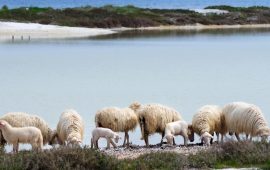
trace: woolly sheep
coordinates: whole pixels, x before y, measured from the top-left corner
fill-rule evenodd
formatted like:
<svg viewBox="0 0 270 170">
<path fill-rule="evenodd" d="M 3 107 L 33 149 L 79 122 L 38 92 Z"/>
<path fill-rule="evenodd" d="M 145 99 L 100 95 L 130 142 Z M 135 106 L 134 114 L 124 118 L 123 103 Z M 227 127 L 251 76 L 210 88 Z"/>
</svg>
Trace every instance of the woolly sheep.
<svg viewBox="0 0 270 170">
<path fill-rule="evenodd" d="M 177 111 L 172 108 L 158 104 L 150 104 L 142 105 L 137 102 L 133 102 L 129 107 L 135 111 L 139 118 L 139 122 L 141 130 L 142 135 L 142 139 L 144 139 L 147 147 L 149 146 L 148 137 L 150 135 L 157 132 L 157 133 L 161 133 L 162 137 L 161 142 L 162 145 L 164 134 L 165 136 L 165 128 L 166 124 L 172 122 L 177 121 L 182 119 L 180 115 Z"/>
<path fill-rule="evenodd" d="M 41 118 L 35 115 L 31 115 L 26 113 L 20 112 L 9 112 L 11 113 L 7 113 L 1 117 L 0 116 L 0 120 L 4 120 L 8 122 L 12 127 L 25 127 L 32 126 L 37 128 L 40 129 L 43 137 L 43 143 L 44 145 L 48 143 L 51 145 L 54 144 L 54 141 L 52 140 L 56 133 L 56 131 L 51 130 L 46 122 Z M 6 142 L 2 136 L 1 132 L 0 135 L 0 140 L 2 145 L 4 145 Z"/>
<path fill-rule="evenodd" d="M 213 133 L 215 132 L 217 136 L 217 140 L 219 143 L 219 133 L 221 133 L 221 140 L 223 143 L 223 136 L 225 133 L 223 129 L 223 122 L 222 111 L 218 106 L 212 105 L 205 105 L 199 109 L 193 117 L 192 121 L 192 125 L 194 132 L 200 135 L 202 142 L 207 145 L 210 145 L 210 140 L 214 138 L 213 137 L 211 134 L 215 134 Z"/>
<path fill-rule="evenodd" d="M 258 106 L 251 104 L 243 102 L 235 102 L 227 104 L 223 108 L 222 113 L 224 116 L 225 126 L 226 130 L 232 134 L 232 132 L 234 132 L 239 142 L 240 139 L 238 135 L 245 132 L 246 136 L 250 135 L 250 140 L 252 140 L 252 137 L 256 136 L 260 136 L 263 142 L 264 141 L 265 141 L 270 134 L 270 130 L 264 117 L 262 112 Z"/>
<path fill-rule="evenodd" d="M 109 107 L 100 110 L 96 112 L 95 119 L 96 127 L 99 127 L 108 128 L 116 132 L 125 132 L 125 134 L 123 146 L 125 146 L 127 144 L 128 147 L 129 145 L 129 135 L 128 133 L 131 129 L 131 131 L 135 130 L 136 127 L 138 123 L 138 118 L 134 111 L 132 109 L 128 108 Z"/>
<path fill-rule="evenodd" d="M 171 146 L 172 145 L 174 137 L 174 136 L 179 135 L 183 136 L 184 140 L 184 145 L 187 146 L 188 138 L 191 141 L 195 140 L 193 138 L 192 132 L 190 128 L 190 127 L 186 121 L 176 121 L 174 122 L 173 122 L 166 124 L 165 131 L 165 137 L 167 140 L 167 144 L 168 142 Z"/>
<path fill-rule="evenodd" d="M 32 145 L 32 149 L 35 150 L 41 151 L 43 146 L 43 138 L 40 129 L 39 129 L 35 127 L 12 127 L 7 121 L 1 120 L 0 121 L 0 128 L 2 132 L 4 138 L 7 142 L 8 144 L 12 144 L 13 146 L 13 152 L 18 152 L 19 147 L 19 143 L 28 143 Z"/>
<path fill-rule="evenodd" d="M 69 145 L 73 146 L 77 145 L 77 146 L 81 144 L 83 139 L 84 131 L 84 123 L 80 115 L 74 110 L 70 109 L 63 112 L 60 117 L 59 121 L 57 125 L 57 135 L 58 141 L 60 145 Z"/>
<path fill-rule="evenodd" d="M 115 143 L 114 143 L 112 139 L 114 139 L 117 144 L 118 142 L 118 140 L 121 139 L 119 135 L 110 129 L 106 128 L 96 127 L 98 128 L 96 128 L 92 131 L 91 146 L 92 149 L 94 144 L 94 147 L 98 149 L 98 142 L 99 138 L 104 137 L 102 138 L 106 138 L 107 142 L 107 148 L 105 149 L 109 149 L 110 148 L 110 144 L 112 144 L 115 149 L 117 147 Z"/>
</svg>

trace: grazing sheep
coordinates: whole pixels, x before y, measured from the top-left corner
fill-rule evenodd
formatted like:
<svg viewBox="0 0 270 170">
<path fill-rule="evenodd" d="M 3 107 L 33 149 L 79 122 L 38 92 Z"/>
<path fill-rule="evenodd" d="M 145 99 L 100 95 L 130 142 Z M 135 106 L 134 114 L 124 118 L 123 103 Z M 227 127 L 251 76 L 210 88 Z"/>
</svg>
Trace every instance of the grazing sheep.
<svg viewBox="0 0 270 170">
<path fill-rule="evenodd" d="M 80 115 L 74 110 L 66 110 L 61 114 L 57 127 L 57 135 L 58 141 L 60 145 L 69 145 L 73 146 L 77 145 L 77 146 L 81 144 L 83 139 L 84 129 L 84 123 Z"/>
<path fill-rule="evenodd" d="M 12 144 L 13 146 L 13 152 L 18 152 L 19 148 L 19 143 L 28 143 L 32 145 L 32 149 L 35 150 L 41 151 L 43 146 L 43 138 L 40 129 L 39 129 L 35 127 L 12 127 L 7 121 L 1 120 L 0 121 L 0 128 L 2 132 L 2 134 L 4 138 L 7 142 L 8 144 Z"/>
<path fill-rule="evenodd" d="M 132 109 L 128 108 L 109 107 L 100 110 L 96 112 L 95 119 L 96 127 L 99 127 L 108 128 L 116 132 L 125 132 L 125 134 L 123 146 L 124 146 L 127 144 L 128 147 L 129 145 L 129 138 L 128 131 L 134 131 L 138 123 L 138 118 L 134 111 Z"/>
<path fill-rule="evenodd" d="M 217 106 L 213 105 L 207 105 L 200 108 L 193 117 L 192 121 L 192 125 L 194 132 L 201 136 L 202 142 L 207 145 L 210 145 L 210 142 L 213 137 L 211 134 L 215 134 L 213 133 L 215 132 L 217 136 L 217 140 L 219 143 L 219 133 L 221 133 L 221 140 L 223 143 L 223 136 L 225 133 L 223 129 L 223 118 L 221 113 L 222 113 L 221 109 Z"/>
<path fill-rule="evenodd" d="M 172 145 L 175 135 L 179 135 L 183 136 L 184 140 L 184 145 L 187 146 L 188 138 L 191 141 L 195 140 L 193 139 L 194 135 L 192 135 L 191 126 L 190 127 L 186 121 L 176 121 L 174 122 L 168 123 L 165 128 L 165 137 L 167 140 L 167 144 L 168 142 L 171 146 Z"/>
<path fill-rule="evenodd" d="M 172 122 L 177 121 L 182 119 L 179 113 L 175 110 L 169 107 L 161 105 L 162 104 L 150 104 L 142 105 L 137 102 L 133 103 L 129 106 L 129 107 L 135 111 L 135 112 L 138 116 L 142 135 L 142 139 L 144 139 L 147 147 L 149 146 L 148 137 L 150 135 L 157 132 L 157 133 L 161 133 L 162 137 L 161 141 L 161 145 L 162 145 L 164 134 L 165 136 L 165 128 L 166 124 Z"/>
<path fill-rule="evenodd" d="M 225 125 L 226 129 L 230 134 L 235 133 L 236 136 L 238 141 L 240 141 L 239 134 L 244 133 L 245 133 L 247 138 L 249 134 L 250 136 L 250 140 L 252 140 L 252 137 L 256 136 L 260 136 L 263 142 L 264 141 L 265 141 L 270 134 L 270 130 L 264 117 L 262 112 L 258 106 L 251 104 L 243 102 L 234 102 L 224 106 L 222 112 L 224 116 Z"/>
<path fill-rule="evenodd" d="M 112 144 L 115 149 L 117 147 L 115 143 L 114 143 L 112 139 L 114 139 L 117 144 L 118 142 L 118 140 L 121 139 L 119 135 L 110 129 L 108 128 L 104 128 L 98 127 L 96 128 L 92 131 L 91 146 L 92 149 L 94 144 L 94 147 L 98 149 L 98 142 L 99 138 L 104 137 L 102 138 L 106 138 L 107 142 L 107 148 L 105 149 L 110 149 L 110 144 Z"/>
<path fill-rule="evenodd" d="M 54 144 L 54 141 L 52 140 L 55 135 L 56 131 L 51 130 L 46 122 L 41 118 L 35 115 L 31 115 L 26 113 L 20 112 L 9 112 L 11 113 L 7 113 L 1 117 L 0 116 L 0 120 L 4 120 L 8 122 L 12 127 L 25 127 L 32 126 L 37 128 L 40 129 L 43 137 L 43 143 L 44 145 L 48 143 L 51 145 Z M 0 140 L 2 145 L 4 145 L 6 142 L 2 136 L 1 131 L 0 134 Z"/>
</svg>

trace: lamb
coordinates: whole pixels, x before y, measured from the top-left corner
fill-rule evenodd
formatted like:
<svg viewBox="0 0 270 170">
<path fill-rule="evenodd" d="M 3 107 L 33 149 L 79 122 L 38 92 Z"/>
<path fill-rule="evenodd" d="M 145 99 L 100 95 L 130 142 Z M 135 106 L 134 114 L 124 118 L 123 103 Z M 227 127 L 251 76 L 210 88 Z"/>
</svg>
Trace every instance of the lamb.
<svg viewBox="0 0 270 170">
<path fill-rule="evenodd" d="M 2 134 L 5 140 L 6 140 L 8 144 L 12 144 L 13 146 L 13 152 L 18 152 L 19 148 L 19 143 L 28 143 L 32 145 L 32 149 L 35 150 L 41 151 L 43 146 L 43 139 L 41 131 L 38 128 L 34 127 L 12 127 L 7 121 L 1 120 L 0 121 L 0 128 L 2 132 Z"/>
<path fill-rule="evenodd" d="M 171 146 L 173 142 L 173 140 L 175 135 L 179 135 L 183 136 L 184 140 L 184 145 L 187 146 L 188 138 L 191 141 L 195 140 L 194 139 L 194 135 L 192 133 L 191 128 L 186 121 L 177 121 L 169 123 L 168 123 L 165 128 L 165 137 L 167 140 L 167 144 L 168 142 Z"/>
<path fill-rule="evenodd" d="M 219 133 L 221 133 L 221 140 L 223 143 L 223 136 L 225 133 L 224 128 L 223 130 L 224 123 L 223 119 L 224 119 L 221 113 L 222 113 L 222 111 L 218 106 L 214 105 L 205 105 L 199 109 L 193 117 L 192 121 L 192 125 L 194 132 L 200 135 L 202 142 L 208 146 L 210 145 L 210 142 L 213 138 L 212 134 L 216 133 L 217 137 L 217 141 L 219 142 Z"/>
<path fill-rule="evenodd" d="M 32 126 L 37 128 L 40 129 L 41 132 L 43 137 L 43 143 L 44 145 L 48 143 L 51 145 L 55 143 L 55 141 L 53 141 L 53 137 L 55 136 L 56 132 L 49 128 L 48 124 L 41 118 L 35 115 L 31 115 L 26 113 L 20 112 L 9 112 L 11 113 L 7 113 L 0 118 L 0 120 L 4 120 L 9 123 L 12 127 L 25 127 Z M 2 136 L 1 131 L 0 133 L 0 137 L 1 145 L 5 145 L 6 141 L 5 140 Z"/>
<path fill-rule="evenodd" d="M 78 146 L 82 143 L 84 132 L 84 123 L 80 115 L 74 110 L 70 109 L 63 112 L 60 117 L 59 121 L 57 125 L 57 134 L 56 136 L 60 145 L 77 146 Z"/>
<path fill-rule="evenodd" d="M 235 102 L 227 104 L 223 108 L 222 113 L 224 116 L 225 126 L 227 131 L 231 134 L 234 132 L 238 141 L 240 141 L 239 134 L 244 133 L 245 133 L 247 137 L 250 135 L 250 140 L 252 140 L 252 137 L 256 136 L 260 136 L 262 141 L 266 141 L 267 138 L 270 134 L 270 130 L 265 119 L 261 110 L 258 106 L 251 104 L 243 102 Z"/>
<path fill-rule="evenodd" d="M 158 104 L 150 104 L 142 105 L 137 102 L 133 102 L 129 107 L 134 110 L 134 112 L 138 115 L 139 119 L 140 129 L 141 127 L 142 139 L 145 139 L 144 140 L 147 147 L 149 146 L 148 136 L 156 132 L 161 133 L 162 136 L 160 145 L 162 145 L 164 136 L 165 134 L 165 128 L 166 124 L 172 122 L 177 121 L 182 119 L 180 115 L 177 111 L 172 108 Z"/>
<path fill-rule="evenodd" d="M 130 131 L 134 131 L 138 123 L 138 118 L 134 111 L 132 109 L 128 108 L 108 107 L 109 108 L 104 108 L 96 112 L 95 119 L 96 127 L 99 127 L 108 128 L 116 132 L 125 132 L 125 134 L 123 146 L 128 146 L 129 148 L 129 136 L 128 132 Z"/>
<path fill-rule="evenodd" d="M 91 146 L 92 149 L 94 144 L 94 147 L 98 149 L 98 142 L 99 138 L 104 137 L 102 138 L 106 138 L 107 142 L 107 146 L 106 149 L 110 149 L 110 144 L 112 144 L 115 149 L 117 147 L 115 143 L 114 143 L 112 139 L 114 139 L 117 144 L 118 142 L 118 140 L 121 139 L 119 135 L 110 129 L 108 128 L 104 128 L 98 127 L 96 128 L 92 131 Z"/>
</svg>

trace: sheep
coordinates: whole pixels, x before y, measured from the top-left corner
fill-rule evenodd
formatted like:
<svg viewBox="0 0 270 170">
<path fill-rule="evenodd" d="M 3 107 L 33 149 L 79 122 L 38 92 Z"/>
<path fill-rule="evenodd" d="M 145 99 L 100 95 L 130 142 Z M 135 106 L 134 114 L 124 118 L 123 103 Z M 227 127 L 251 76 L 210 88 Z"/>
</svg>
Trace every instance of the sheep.
<svg viewBox="0 0 270 170">
<path fill-rule="evenodd" d="M 108 128 L 104 128 L 98 127 L 96 128 L 92 131 L 91 146 L 92 149 L 94 144 L 94 147 L 98 149 L 98 142 L 99 138 L 104 137 L 102 138 L 106 138 L 107 142 L 107 146 L 106 149 L 110 149 L 110 144 L 112 144 L 115 149 L 117 147 L 115 143 L 114 143 L 112 139 L 114 139 L 117 144 L 118 142 L 118 140 L 121 139 L 119 135 L 110 129 Z"/>
<path fill-rule="evenodd" d="M 193 139 L 194 135 L 192 135 L 192 130 L 191 132 L 190 125 L 185 121 L 174 121 L 176 122 L 167 123 L 165 129 L 165 137 L 167 140 L 167 144 L 168 142 L 171 146 L 173 142 L 173 140 L 175 135 L 180 135 L 184 137 L 184 145 L 187 146 L 188 138 L 191 141 L 195 140 Z"/>
<path fill-rule="evenodd" d="M 162 145 L 164 136 L 165 134 L 165 128 L 166 124 L 172 122 L 177 121 L 182 119 L 179 112 L 178 112 L 172 108 L 158 104 L 150 104 L 142 105 L 137 102 L 133 102 L 129 107 L 134 110 L 134 112 L 138 115 L 139 119 L 140 129 L 141 127 L 142 138 L 140 139 L 144 139 L 146 146 L 149 147 L 149 145 L 148 136 L 154 133 L 161 133 L 162 137 L 161 140 L 160 145 Z"/>
<path fill-rule="evenodd" d="M 138 123 L 138 118 L 134 111 L 130 108 L 129 108 L 108 107 L 97 111 L 95 117 L 96 128 L 97 127 L 99 127 L 108 128 L 116 132 L 125 132 L 125 135 L 123 145 L 129 147 L 129 136 L 128 132 L 130 131 L 134 131 Z"/>
<path fill-rule="evenodd" d="M 35 127 L 12 127 L 7 121 L 1 120 L 0 121 L 0 128 L 2 132 L 2 134 L 4 138 L 7 142 L 8 144 L 12 144 L 13 146 L 13 152 L 18 152 L 19 148 L 19 143 L 28 143 L 32 145 L 32 150 L 36 150 L 41 151 L 43 146 L 43 137 L 41 132 L 40 129 L 39 129 Z"/>
<path fill-rule="evenodd" d="M 84 123 L 81 117 L 75 110 L 71 109 L 63 112 L 60 117 L 59 121 L 57 125 L 57 134 L 56 136 L 60 145 L 77 146 L 78 146 L 82 143 L 84 132 Z"/>
<path fill-rule="evenodd" d="M 44 145 L 48 143 L 51 145 L 55 143 L 54 142 L 53 139 L 56 133 L 56 132 L 49 128 L 48 124 L 41 118 L 35 115 L 31 115 L 26 113 L 20 112 L 12 112 L 4 114 L 1 118 L 0 116 L 0 120 L 4 120 L 8 122 L 12 127 L 24 127 L 33 126 L 41 130 L 41 131 L 43 138 L 43 143 Z M 6 142 L 1 133 L 0 132 L 0 137 L 1 145 L 5 145 Z"/>
<path fill-rule="evenodd" d="M 192 121 L 192 125 L 194 132 L 200 135 L 202 142 L 203 143 L 208 146 L 210 145 L 210 142 L 213 138 L 212 134 L 216 133 L 217 137 L 217 142 L 219 142 L 219 133 L 221 133 L 221 140 L 223 143 L 223 136 L 225 133 L 223 129 L 223 122 L 222 111 L 218 106 L 214 105 L 205 105 L 199 109 L 193 117 Z"/>
<path fill-rule="evenodd" d="M 228 104 L 223 107 L 222 112 L 224 116 L 225 125 L 226 129 L 230 134 L 235 133 L 235 135 L 238 141 L 240 141 L 239 134 L 244 133 L 246 134 L 246 139 L 250 134 L 250 140 L 252 140 L 252 137 L 257 136 L 261 137 L 261 141 L 266 141 L 267 138 L 270 134 L 270 130 L 260 108 L 256 105 L 243 102 L 234 102 Z"/>
</svg>

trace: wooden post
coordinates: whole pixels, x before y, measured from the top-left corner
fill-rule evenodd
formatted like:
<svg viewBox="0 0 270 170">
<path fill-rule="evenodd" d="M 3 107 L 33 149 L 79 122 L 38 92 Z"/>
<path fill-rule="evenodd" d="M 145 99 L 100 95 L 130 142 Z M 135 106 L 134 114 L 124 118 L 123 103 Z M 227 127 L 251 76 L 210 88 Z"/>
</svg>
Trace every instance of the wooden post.
<svg viewBox="0 0 270 170">
<path fill-rule="evenodd" d="M 12 42 L 14 42 L 14 35 L 12 35 Z"/>
<path fill-rule="evenodd" d="M 21 40 L 23 40 L 23 36 L 21 36 Z"/>
</svg>

